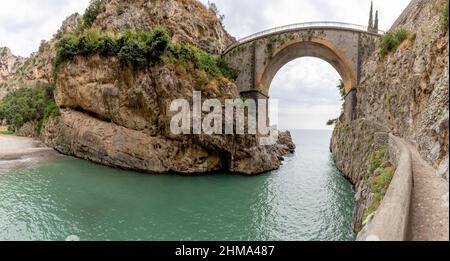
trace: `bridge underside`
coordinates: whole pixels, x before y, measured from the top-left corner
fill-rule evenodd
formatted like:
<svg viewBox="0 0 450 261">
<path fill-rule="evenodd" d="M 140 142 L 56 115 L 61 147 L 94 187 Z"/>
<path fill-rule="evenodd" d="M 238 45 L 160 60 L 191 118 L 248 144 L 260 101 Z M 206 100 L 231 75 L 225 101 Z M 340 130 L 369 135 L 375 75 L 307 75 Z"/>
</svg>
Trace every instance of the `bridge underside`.
<svg viewBox="0 0 450 261">
<path fill-rule="evenodd" d="M 256 86 L 257 90 L 268 96 L 270 86 L 277 72 L 285 65 L 291 61 L 303 57 L 314 57 L 319 58 L 327 62 L 334 67 L 344 81 L 345 87 L 347 92 L 356 87 L 357 81 L 354 66 L 332 43 L 319 39 L 312 39 L 309 41 L 294 41 L 290 42 L 276 50 L 272 58 L 269 62 L 263 64 L 257 73 L 256 78 Z"/>
</svg>

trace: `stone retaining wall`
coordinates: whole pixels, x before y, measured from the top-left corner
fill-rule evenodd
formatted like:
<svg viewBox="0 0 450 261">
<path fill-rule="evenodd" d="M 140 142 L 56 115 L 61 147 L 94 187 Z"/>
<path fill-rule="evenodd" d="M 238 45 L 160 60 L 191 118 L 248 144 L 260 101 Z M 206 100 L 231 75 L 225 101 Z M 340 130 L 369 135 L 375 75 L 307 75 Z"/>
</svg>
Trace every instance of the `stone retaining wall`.
<svg viewBox="0 0 450 261">
<path fill-rule="evenodd" d="M 412 160 L 411 152 L 407 147 L 403 140 L 390 134 L 389 137 L 389 156 L 391 163 L 397 167 L 397 169 L 385 197 L 376 213 L 370 216 L 365 223 L 364 227 L 357 237 L 357 241 L 402 241 L 406 240 L 408 225 L 413 183 Z"/>
</svg>

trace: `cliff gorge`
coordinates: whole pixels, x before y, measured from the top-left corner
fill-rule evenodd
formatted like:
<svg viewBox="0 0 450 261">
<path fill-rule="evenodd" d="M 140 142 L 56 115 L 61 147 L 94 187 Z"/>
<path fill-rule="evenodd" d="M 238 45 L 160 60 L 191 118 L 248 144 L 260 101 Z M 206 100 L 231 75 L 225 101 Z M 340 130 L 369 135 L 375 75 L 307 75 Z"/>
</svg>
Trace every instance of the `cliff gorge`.
<svg viewBox="0 0 450 261">
<path fill-rule="evenodd" d="M 393 35 L 399 32 L 407 35 L 398 46 L 386 53 L 379 49 L 365 60 L 362 67 L 360 84 L 357 89 L 357 97 L 358 103 L 355 109 L 358 120 L 348 123 L 338 123 L 335 129 L 332 142 L 333 156 L 337 165 L 351 180 L 355 185 L 357 193 L 357 205 L 354 215 L 354 222 L 355 230 L 359 231 L 371 205 L 374 195 L 370 184 L 380 173 L 371 169 L 376 153 L 383 150 L 383 141 L 378 139 L 378 132 L 388 132 L 415 143 L 424 159 L 437 169 L 439 174 L 448 181 L 449 169 L 449 153 L 448 149 L 449 129 L 448 123 L 449 119 L 448 103 L 449 65 L 448 54 L 449 44 L 448 25 L 442 22 L 446 1 L 436 0 L 413 0 L 408 7 L 390 30 Z"/>
</svg>

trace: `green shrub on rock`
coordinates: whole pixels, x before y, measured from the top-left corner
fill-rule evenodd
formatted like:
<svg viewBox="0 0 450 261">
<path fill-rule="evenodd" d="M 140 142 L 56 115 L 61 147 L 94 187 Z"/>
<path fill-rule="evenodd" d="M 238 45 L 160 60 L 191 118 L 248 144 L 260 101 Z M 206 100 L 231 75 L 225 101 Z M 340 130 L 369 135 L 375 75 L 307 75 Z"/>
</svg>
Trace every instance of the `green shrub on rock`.
<svg viewBox="0 0 450 261">
<path fill-rule="evenodd" d="M 210 75 L 214 77 L 220 77 L 220 76 L 231 79 L 235 79 L 235 72 L 231 69 L 228 66 L 222 58 L 218 56 L 212 55 L 196 47 L 190 45 L 184 44 L 175 44 L 169 45 L 168 51 L 164 60 L 170 63 L 179 63 L 183 64 L 192 63 L 196 69 L 204 70 Z"/>
<path fill-rule="evenodd" d="M 385 33 L 381 38 L 379 43 L 380 53 L 382 57 L 386 56 L 389 52 L 394 51 L 396 50 L 401 43 L 408 39 L 415 39 L 415 34 L 412 34 L 402 28 L 401 28 L 394 33 L 390 32 Z"/>
<path fill-rule="evenodd" d="M 404 28 L 400 28 L 396 33 L 395 36 L 397 44 L 399 44 L 408 39 L 409 34 Z"/>
<path fill-rule="evenodd" d="M 380 47 L 381 53 L 383 56 L 387 55 L 387 54 L 398 46 L 397 42 L 393 34 L 389 32 L 388 32 L 381 38 L 380 43 Z"/>
<path fill-rule="evenodd" d="M 173 44 L 167 32 L 164 28 L 159 27 L 150 32 L 140 32 L 128 31 L 121 35 L 117 35 L 99 32 L 95 29 L 91 29 L 79 34 L 67 34 L 61 37 L 57 43 L 57 52 L 54 64 L 54 69 L 53 73 L 55 80 L 58 66 L 64 61 L 71 60 L 77 55 L 81 55 L 85 56 L 95 54 L 99 54 L 105 56 L 116 55 L 122 63 L 140 68 L 150 64 L 160 62 L 182 64 L 193 64 L 197 69 L 204 70 L 210 75 L 214 77 L 224 77 L 234 79 L 236 74 L 228 67 L 223 59 L 219 56 L 212 55 L 196 47 L 186 44 Z"/>
<path fill-rule="evenodd" d="M 371 176 L 369 187 L 372 194 L 372 199 L 368 207 L 365 211 L 363 217 L 361 221 L 363 222 L 373 213 L 377 211 L 388 190 L 390 184 L 394 175 L 396 169 L 388 162 L 388 154 L 387 147 L 383 147 L 376 151 L 375 151 L 369 164 L 369 174 L 367 177 Z"/>
<path fill-rule="evenodd" d="M 95 21 L 98 15 L 105 10 L 105 5 L 104 1 L 100 0 L 91 0 L 89 7 L 86 10 L 83 16 L 84 26 L 87 28 L 91 27 Z"/>
<path fill-rule="evenodd" d="M 159 60 L 161 57 L 166 51 L 168 47 L 171 40 L 168 34 L 164 28 L 158 27 L 160 28 L 155 29 L 148 40 L 147 38 L 146 46 L 148 46 L 149 50 L 148 54 L 151 59 L 155 60 Z"/>
<path fill-rule="evenodd" d="M 139 67 L 144 67 L 147 63 L 147 59 L 148 47 L 144 44 L 146 43 L 135 39 L 131 36 L 126 35 L 120 39 L 120 50 L 117 54 L 120 61 L 126 63 L 128 62 Z"/>
</svg>

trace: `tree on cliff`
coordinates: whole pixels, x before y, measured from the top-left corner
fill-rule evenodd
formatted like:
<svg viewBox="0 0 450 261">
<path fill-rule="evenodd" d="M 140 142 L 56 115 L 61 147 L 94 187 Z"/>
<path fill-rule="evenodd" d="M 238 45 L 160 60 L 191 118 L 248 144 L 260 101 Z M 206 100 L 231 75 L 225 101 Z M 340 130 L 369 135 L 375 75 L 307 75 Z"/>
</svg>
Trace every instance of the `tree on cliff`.
<svg viewBox="0 0 450 261">
<path fill-rule="evenodd" d="M 338 89 L 342 99 L 344 99 L 345 95 L 346 95 L 345 91 L 345 87 L 344 83 L 342 79 L 340 79 L 339 82 L 340 83 L 336 86 Z"/>
<path fill-rule="evenodd" d="M 214 2 L 209 2 L 208 0 L 208 6 L 209 10 L 210 10 L 218 17 L 221 22 L 223 22 L 225 18 L 225 15 L 221 14 L 220 13 L 220 12 L 217 6 Z"/>
<path fill-rule="evenodd" d="M 340 78 L 339 83 L 336 87 L 338 88 L 340 95 L 342 99 L 343 101 L 346 95 L 345 89 L 345 85 L 342 79 L 341 80 Z M 331 126 L 336 125 L 336 124 L 339 120 L 339 118 L 335 118 L 337 119 L 332 119 L 328 120 L 326 124 L 327 126 Z"/>
<path fill-rule="evenodd" d="M 105 5 L 104 1 L 100 0 L 91 0 L 90 3 L 89 7 L 86 10 L 83 16 L 84 26 L 88 28 L 92 26 L 96 19 L 99 14 L 105 10 Z"/>
</svg>

